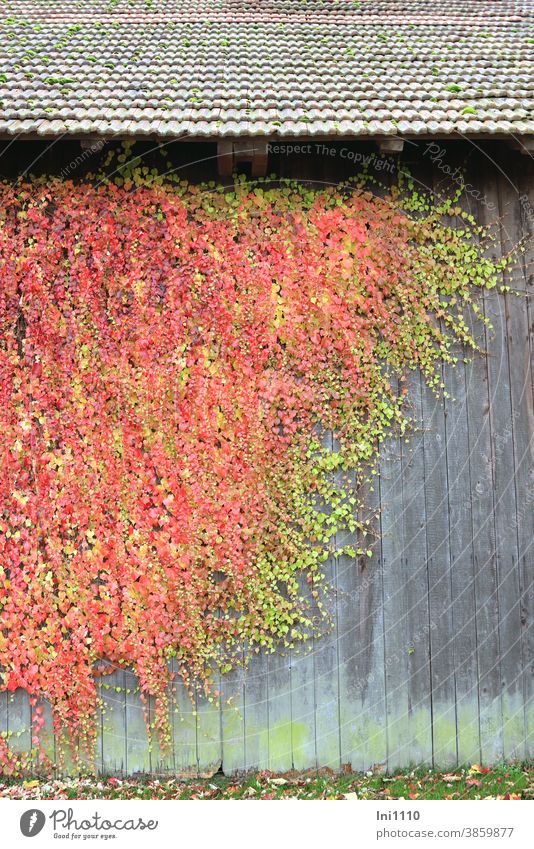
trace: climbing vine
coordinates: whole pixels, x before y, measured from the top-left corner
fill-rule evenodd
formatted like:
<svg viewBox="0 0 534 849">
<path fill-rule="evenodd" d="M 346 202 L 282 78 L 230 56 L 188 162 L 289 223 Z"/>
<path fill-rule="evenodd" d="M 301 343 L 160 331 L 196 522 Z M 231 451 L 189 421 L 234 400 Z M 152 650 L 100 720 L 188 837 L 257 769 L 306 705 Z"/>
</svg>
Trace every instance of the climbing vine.
<svg viewBox="0 0 534 849">
<path fill-rule="evenodd" d="M 98 679 L 108 664 L 134 668 L 144 698 L 153 697 L 155 724 L 164 746 L 168 736 L 169 659 L 173 659 L 187 686 L 215 692 L 212 670 L 229 668 L 238 655 L 300 644 L 326 626 L 324 564 L 330 555 L 371 556 L 373 535 L 363 493 L 374 475 L 378 446 L 391 431 L 409 426 L 406 374 L 417 368 L 434 391 L 441 392 L 441 363 L 454 363 L 458 346 L 475 347 L 465 311 L 477 312 L 474 290 L 495 285 L 499 267 L 484 256 L 468 220 L 459 228 L 445 223 L 451 201 L 433 208 L 404 185 L 382 200 L 359 188 L 310 191 L 293 184 L 249 186 L 238 181 L 233 189 L 164 184 L 137 170 L 105 185 L 36 181 L 0 188 L 0 617 L 0 665 L 3 690 L 25 689 L 31 696 L 33 745 L 38 752 L 43 698 L 52 706 L 54 727 L 88 751 L 94 745 Z M 10 753 L 4 739 L 0 753 L 6 763 Z"/>
</svg>

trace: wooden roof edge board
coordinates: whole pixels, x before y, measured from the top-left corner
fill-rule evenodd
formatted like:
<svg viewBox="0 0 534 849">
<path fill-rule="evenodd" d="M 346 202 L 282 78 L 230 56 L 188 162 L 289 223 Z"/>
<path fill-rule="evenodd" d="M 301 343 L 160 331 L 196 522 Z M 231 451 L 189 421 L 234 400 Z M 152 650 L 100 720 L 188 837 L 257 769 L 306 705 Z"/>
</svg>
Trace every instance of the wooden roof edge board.
<svg viewBox="0 0 534 849">
<path fill-rule="evenodd" d="M 126 133 L 113 135 L 103 135 L 62 134 L 55 141 L 101 142 L 124 141 L 151 141 L 160 140 L 162 144 L 177 143 L 205 143 L 216 144 L 223 139 L 219 136 L 161 136 L 157 134 L 144 134 Z M 401 138 L 404 142 L 431 141 L 504 141 L 520 149 L 521 144 L 531 152 L 534 141 L 534 133 L 516 138 L 504 133 L 466 134 L 459 133 L 425 134 L 403 134 Z M 270 144 L 286 145 L 291 144 L 320 144 L 326 141 L 352 143 L 378 143 L 392 137 L 376 135 L 332 135 L 319 136 L 250 136 L 251 141 L 263 140 Z M 34 133 L 16 135 L 0 132 L 0 141 L 40 141 L 48 144 L 53 140 L 54 136 L 45 136 Z M 246 141 L 245 136 L 225 137 L 226 141 Z"/>
</svg>

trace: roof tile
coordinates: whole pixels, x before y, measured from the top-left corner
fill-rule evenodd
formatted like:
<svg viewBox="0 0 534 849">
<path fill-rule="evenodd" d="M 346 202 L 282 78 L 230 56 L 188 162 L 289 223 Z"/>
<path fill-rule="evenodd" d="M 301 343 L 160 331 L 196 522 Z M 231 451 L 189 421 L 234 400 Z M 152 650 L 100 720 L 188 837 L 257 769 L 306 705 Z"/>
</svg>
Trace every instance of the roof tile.
<svg viewBox="0 0 534 849">
<path fill-rule="evenodd" d="M 0 21 L 0 133 L 52 135 L 70 133 L 214 136 L 272 135 L 276 136 L 426 134 L 534 133 L 534 0 L 319 0 L 82 0 L 3 0 Z"/>
</svg>

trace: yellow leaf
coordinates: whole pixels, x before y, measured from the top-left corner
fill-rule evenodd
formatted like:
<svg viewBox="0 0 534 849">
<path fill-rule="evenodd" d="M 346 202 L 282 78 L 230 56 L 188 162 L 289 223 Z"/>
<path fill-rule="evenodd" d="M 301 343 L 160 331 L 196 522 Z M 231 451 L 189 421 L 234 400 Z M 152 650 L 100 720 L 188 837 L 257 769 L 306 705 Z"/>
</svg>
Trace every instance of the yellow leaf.
<svg viewBox="0 0 534 849">
<path fill-rule="evenodd" d="M 489 768 L 482 767 L 479 763 L 475 763 L 468 770 L 469 774 L 485 774 L 489 772 Z"/>
</svg>

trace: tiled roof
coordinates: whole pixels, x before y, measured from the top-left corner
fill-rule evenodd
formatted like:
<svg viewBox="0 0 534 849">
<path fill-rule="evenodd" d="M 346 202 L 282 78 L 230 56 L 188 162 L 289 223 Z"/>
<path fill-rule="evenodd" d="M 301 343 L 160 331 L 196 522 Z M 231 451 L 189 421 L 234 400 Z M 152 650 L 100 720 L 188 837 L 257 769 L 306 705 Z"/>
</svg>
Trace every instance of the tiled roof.
<svg viewBox="0 0 534 849">
<path fill-rule="evenodd" d="M 343 136 L 475 134 L 534 134 L 534 0 L 251 0 L 3 0 L 0 9 L 0 134 L 77 135 L 250 136 Z"/>
</svg>

